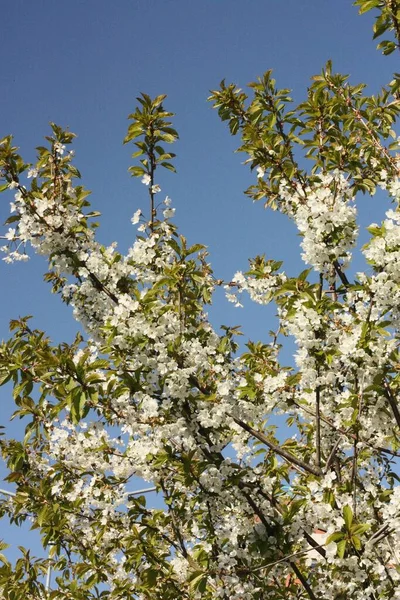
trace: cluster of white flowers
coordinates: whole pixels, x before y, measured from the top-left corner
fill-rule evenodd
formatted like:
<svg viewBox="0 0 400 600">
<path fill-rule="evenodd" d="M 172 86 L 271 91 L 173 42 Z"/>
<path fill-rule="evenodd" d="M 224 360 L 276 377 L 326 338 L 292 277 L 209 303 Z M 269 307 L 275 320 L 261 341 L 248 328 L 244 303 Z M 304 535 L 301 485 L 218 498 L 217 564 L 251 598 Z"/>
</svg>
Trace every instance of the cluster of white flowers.
<svg viewBox="0 0 400 600">
<path fill-rule="evenodd" d="M 345 267 L 349 262 L 351 257 L 351 250 L 356 242 L 358 231 L 355 206 L 350 204 L 353 198 L 351 190 L 346 179 L 340 172 L 328 174 L 318 174 L 318 181 L 304 190 L 299 183 L 295 192 L 285 184 L 280 185 L 280 195 L 283 202 L 283 210 L 293 218 L 303 238 L 301 245 L 303 250 L 302 259 L 318 272 L 331 276 L 331 266 L 334 261 L 343 261 Z"/>
<path fill-rule="evenodd" d="M 368 283 L 369 288 L 374 297 L 375 311 L 383 314 L 391 311 L 395 326 L 399 328 L 400 322 L 400 314 L 399 310 L 400 302 L 400 211 L 389 210 L 386 214 L 387 218 L 382 222 L 381 226 L 373 224 L 370 226 L 373 236 L 363 251 L 366 258 L 373 265 L 375 272 Z M 367 282 L 366 277 L 361 273 L 359 277 L 365 285 Z"/>
<path fill-rule="evenodd" d="M 267 263 L 263 268 L 263 274 L 256 277 L 252 274 L 245 274 L 238 272 L 234 275 L 231 282 L 225 286 L 227 301 L 234 303 L 236 307 L 243 307 L 237 296 L 246 291 L 252 300 L 259 304 L 268 304 L 273 298 L 274 292 L 280 289 L 287 279 L 285 273 L 276 273 L 273 269 L 271 265 Z M 233 288 L 235 291 L 231 292 Z"/>
</svg>

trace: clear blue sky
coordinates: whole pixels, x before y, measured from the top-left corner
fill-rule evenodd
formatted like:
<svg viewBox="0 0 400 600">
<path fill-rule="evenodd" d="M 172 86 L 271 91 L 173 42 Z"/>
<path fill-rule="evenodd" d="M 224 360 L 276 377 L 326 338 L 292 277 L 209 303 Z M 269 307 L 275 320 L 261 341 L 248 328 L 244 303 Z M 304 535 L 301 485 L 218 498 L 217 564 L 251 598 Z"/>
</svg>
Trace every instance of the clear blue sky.
<svg viewBox="0 0 400 600">
<path fill-rule="evenodd" d="M 358 16 L 350 0 L 288 0 L 284 2 L 276 0 L 120 0 L 111 4 L 108 0 L 71 0 L 67 2 L 14 0 L 2 6 L 2 93 L 0 97 L 0 136 L 11 133 L 27 160 L 34 160 L 34 149 L 49 132 L 49 120 L 67 126 L 78 135 L 75 145 L 77 165 L 82 172 L 84 184 L 93 191 L 92 204 L 103 214 L 100 238 L 105 243 L 118 240 L 123 251 L 131 241 L 134 231 L 129 220 L 138 207 L 146 208 L 146 191 L 139 181 L 129 178 L 130 148 L 121 144 L 127 128 L 127 116 L 133 109 L 139 92 L 169 94 L 165 106 L 176 113 L 175 123 L 181 138 L 176 146 L 178 175 L 164 173 L 161 178 L 162 194 L 168 194 L 177 208 L 176 220 L 189 240 L 207 244 L 217 277 L 229 279 L 237 269 L 246 269 L 248 258 L 264 252 L 271 258 L 283 259 L 287 270 L 294 274 L 303 267 L 296 253 L 298 241 L 286 219 L 251 202 L 242 193 L 255 178 L 242 163 L 244 156 L 232 153 L 239 143 L 239 138 L 232 138 L 206 99 L 210 89 L 216 88 L 222 78 L 244 85 L 272 67 L 279 85 L 292 88 L 295 100 L 304 98 L 310 76 L 320 71 L 326 60 L 332 57 L 335 69 L 352 74 L 354 82 L 365 81 L 375 90 L 389 79 L 395 67 L 394 61 L 380 56 L 371 40 L 371 18 Z M 35 315 L 37 327 L 45 328 L 56 340 L 72 339 L 70 310 L 49 294 L 48 286 L 41 281 L 45 262 L 36 259 L 21 265 L 0 265 L 3 290 L 0 300 L 0 336 L 6 336 L 9 318 L 29 313 Z M 215 308 L 217 322 L 245 319 L 245 313 L 224 305 L 221 311 Z M 256 319 L 246 317 L 246 331 L 250 337 L 262 336 L 267 328 Z M 4 221 L 9 211 L 4 194 L 0 206 L 0 218 Z M 263 319 L 265 309 L 256 312 Z"/>
<path fill-rule="evenodd" d="M 244 156 L 233 153 L 240 140 L 232 137 L 206 100 L 210 89 L 215 89 L 223 77 L 242 86 L 273 67 L 279 86 L 292 88 L 294 100 L 301 101 L 305 96 L 310 76 L 320 71 L 330 57 L 336 70 L 351 74 L 353 82 L 367 82 L 371 94 L 390 79 L 392 71 L 399 70 L 394 58 L 382 58 L 371 39 L 371 15 L 359 17 L 350 0 L 115 0 L 71 0 L 67 2 L 14 0 L 2 3 L 0 126 L 0 137 L 12 133 L 26 160 L 34 161 L 34 149 L 49 132 L 49 120 L 68 127 L 78 135 L 75 145 L 77 166 L 82 172 L 84 184 L 94 192 L 91 198 L 94 209 L 102 211 L 100 238 L 104 244 L 117 240 L 124 251 L 132 241 L 134 232 L 129 219 L 138 207 L 147 208 L 146 191 L 138 180 L 129 178 L 130 149 L 121 143 L 127 128 L 127 116 L 134 108 L 138 93 L 169 94 L 164 106 L 176 113 L 175 125 L 181 136 L 176 146 L 178 175 L 164 173 L 160 179 L 163 196 L 168 193 L 177 209 L 176 220 L 188 240 L 207 244 L 216 276 L 229 280 L 236 270 L 246 270 L 247 258 L 264 253 L 271 258 L 284 261 L 284 268 L 293 275 L 304 268 L 298 253 L 299 241 L 292 226 L 279 214 L 264 211 L 261 204 L 254 204 L 242 194 L 255 178 L 242 163 Z M 10 266 L 0 262 L 2 289 L 0 300 L 0 338 L 8 337 L 8 319 L 33 313 L 35 327 L 46 330 L 56 342 L 71 340 L 76 329 L 69 310 L 41 279 L 46 269 L 42 259 L 34 258 L 29 263 Z M 274 310 L 253 306 L 241 312 L 219 299 L 210 312 L 215 325 L 244 323 L 244 334 L 253 339 L 265 339 L 273 323 Z M 363 224 L 379 219 L 375 200 L 359 199 Z M 0 392 L 1 410 L 5 420 L 11 409 L 7 390 Z M 0 207 L 1 222 L 8 217 L 8 203 L 3 195 Z"/>
</svg>

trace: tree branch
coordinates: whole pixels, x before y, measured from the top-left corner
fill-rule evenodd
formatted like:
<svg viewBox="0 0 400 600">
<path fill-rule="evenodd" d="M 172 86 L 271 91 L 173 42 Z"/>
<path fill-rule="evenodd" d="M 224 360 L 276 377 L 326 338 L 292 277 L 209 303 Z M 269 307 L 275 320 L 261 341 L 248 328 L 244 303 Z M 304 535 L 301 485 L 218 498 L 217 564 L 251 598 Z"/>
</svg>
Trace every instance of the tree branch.
<svg viewBox="0 0 400 600">
<path fill-rule="evenodd" d="M 300 570 L 294 562 L 290 561 L 289 562 L 289 563 L 291 567 L 302 584 L 308 595 L 310 599 L 311 600 L 317 600 L 317 598 L 313 592 L 308 582 L 303 575 Z"/>
<path fill-rule="evenodd" d="M 323 473 L 321 469 L 312 466 L 282 448 L 271 442 L 268 439 L 264 434 L 256 430 L 241 420 L 232 416 L 233 420 L 241 427 L 249 433 L 267 445 L 268 447 L 290 463 L 296 465 L 309 473 L 320 477 Z"/>
<path fill-rule="evenodd" d="M 346 275 L 343 271 L 341 266 L 337 260 L 333 261 L 333 265 L 337 274 L 343 285 L 346 289 L 350 286 L 350 283 Z"/>
<path fill-rule="evenodd" d="M 396 400 L 388 383 L 385 380 L 384 385 L 385 391 L 385 395 L 388 400 L 394 416 L 398 427 L 400 427 L 400 413 Z"/>
</svg>

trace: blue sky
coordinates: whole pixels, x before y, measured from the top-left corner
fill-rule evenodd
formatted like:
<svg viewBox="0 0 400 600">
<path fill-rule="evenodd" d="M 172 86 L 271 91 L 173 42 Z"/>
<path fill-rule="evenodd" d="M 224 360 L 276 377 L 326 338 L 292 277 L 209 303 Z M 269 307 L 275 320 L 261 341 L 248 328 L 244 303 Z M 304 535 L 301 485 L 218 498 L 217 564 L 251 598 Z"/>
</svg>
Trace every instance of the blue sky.
<svg viewBox="0 0 400 600">
<path fill-rule="evenodd" d="M 269 259 L 283 260 L 286 271 L 294 275 L 304 268 L 298 253 L 299 240 L 292 225 L 281 215 L 264 210 L 261 204 L 253 204 L 242 192 L 256 179 L 243 164 L 244 156 L 233 153 L 240 140 L 232 137 L 206 99 L 210 89 L 215 89 L 223 78 L 242 87 L 272 67 L 279 86 L 292 88 L 295 101 L 304 99 L 311 75 L 320 71 L 327 59 L 332 59 L 335 70 L 351 74 L 352 83 L 367 82 L 371 94 L 388 81 L 396 67 L 395 59 L 382 57 L 371 40 L 371 15 L 359 17 L 350 0 L 197 0 L 70 0 L 66 2 L 13 0 L 2 5 L 2 70 L 0 104 L 0 137 L 12 133 L 26 160 L 34 161 L 34 150 L 48 133 L 51 120 L 76 132 L 76 164 L 81 171 L 84 185 L 93 191 L 91 199 L 94 209 L 102 212 L 100 239 L 105 245 L 117 240 L 123 252 L 133 240 L 134 232 L 129 220 L 137 208 L 147 209 L 147 189 L 127 174 L 132 149 L 121 144 L 128 126 L 127 115 L 134 110 L 138 93 L 169 94 L 164 107 L 176 113 L 175 125 L 181 136 L 176 146 L 178 175 L 167 172 L 160 177 L 163 198 L 168 193 L 177 209 L 176 222 L 189 241 L 207 244 L 216 277 L 229 280 L 237 270 L 246 270 L 248 258 L 265 253 Z M 7 338 L 9 319 L 28 314 L 35 315 L 34 326 L 46 330 L 55 342 L 71 341 L 76 329 L 69 310 L 41 279 L 47 267 L 42 259 L 34 257 L 26 264 L 10 265 L 1 262 L 0 337 Z M 220 294 L 210 312 L 214 325 L 242 323 L 246 337 L 263 340 L 274 325 L 274 309 L 252 306 L 241 311 L 224 302 Z M 363 224 L 382 218 L 378 196 L 372 200 L 361 197 L 359 207 Z M 8 390 L 0 391 L 0 412 L 5 420 L 12 409 Z M 0 204 L 0 220 L 8 217 L 8 202 L 4 195 Z"/>
<path fill-rule="evenodd" d="M 92 204 L 103 213 L 100 238 L 105 244 L 117 240 L 124 251 L 135 235 L 129 219 L 138 207 L 147 208 L 146 191 L 138 180 L 129 178 L 130 148 L 121 144 L 127 128 L 127 115 L 134 109 L 138 93 L 167 94 L 166 107 L 176 113 L 175 123 L 181 138 L 176 146 L 178 175 L 167 173 L 161 175 L 162 195 L 169 194 L 177 210 L 176 221 L 189 240 L 207 244 L 216 276 L 226 279 L 247 266 L 247 259 L 260 253 L 284 261 L 285 268 L 294 275 L 302 267 L 293 226 L 285 218 L 249 201 L 242 193 L 255 178 L 242 163 L 245 156 L 233 153 L 240 139 L 231 137 L 206 99 L 223 77 L 242 86 L 272 67 L 280 87 L 292 87 L 294 100 L 304 99 L 311 74 L 319 72 L 327 59 L 332 57 L 335 69 L 352 74 L 354 82 L 365 81 L 375 90 L 389 79 L 395 62 L 380 55 L 371 39 L 370 16 L 359 17 L 349 0 L 322 1 L 318 0 L 289 0 L 283 3 L 276 0 L 202 0 L 198 2 L 179 0 L 121 0 L 112 4 L 105 0 L 71 0 L 67 3 L 38 0 L 34 3 L 16 0 L 2 8 L 6 26 L 3 30 L 2 91 L 0 99 L 0 135 L 12 133 L 26 160 L 34 160 L 34 149 L 49 132 L 49 120 L 68 127 L 78 135 L 75 145 L 76 163 L 83 175 L 83 183 L 93 191 Z M 72 339 L 70 310 L 49 294 L 48 286 L 41 281 L 45 262 L 35 259 L 24 265 L 0 265 L 4 291 L 0 299 L 0 336 L 6 336 L 9 318 L 29 313 L 35 315 L 37 327 L 46 329 L 55 340 Z M 225 305 L 212 309 L 218 322 L 244 319 L 249 337 L 261 337 L 270 328 L 261 323 L 267 310 L 255 308 L 257 318 L 245 314 Z M 9 206 L 4 196 L 0 205 L 0 218 L 6 219 Z"/>
</svg>

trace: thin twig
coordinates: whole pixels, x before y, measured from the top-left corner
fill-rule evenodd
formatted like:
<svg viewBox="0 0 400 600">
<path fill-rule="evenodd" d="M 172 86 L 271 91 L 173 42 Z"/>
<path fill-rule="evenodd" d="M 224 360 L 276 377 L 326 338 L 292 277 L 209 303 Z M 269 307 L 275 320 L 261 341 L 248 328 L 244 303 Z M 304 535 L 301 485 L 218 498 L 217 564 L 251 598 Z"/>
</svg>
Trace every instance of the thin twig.
<svg viewBox="0 0 400 600">
<path fill-rule="evenodd" d="M 305 578 L 296 564 L 290 561 L 290 563 L 289 563 L 291 567 L 302 584 L 308 595 L 310 599 L 311 600 L 317 600 L 317 598 L 313 592 L 313 591 L 308 582 Z"/>
<path fill-rule="evenodd" d="M 341 440 L 340 436 L 333 446 L 325 465 L 324 471 L 325 475 L 328 472 L 331 465 L 335 457 L 336 453 L 337 450 Z"/>
<path fill-rule="evenodd" d="M 388 383 L 384 381 L 385 395 L 388 400 L 390 405 L 397 424 L 400 428 L 400 413 L 396 400 L 393 395 L 392 391 Z"/>
<path fill-rule="evenodd" d="M 346 275 L 343 271 L 341 266 L 337 260 L 333 261 L 333 265 L 337 274 L 343 285 L 346 289 L 350 286 L 350 283 Z"/>
<path fill-rule="evenodd" d="M 290 559 L 302 556 L 312 551 L 316 550 L 315 546 L 307 549 L 295 552 L 280 559 L 270 563 L 265 564 L 250 570 L 250 572 L 254 572 L 267 568 L 272 567 L 279 564 L 290 561 Z M 318 548 L 324 548 L 325 543 L 321 545 L 318 545 Z"/>
<path fill-rule="evenodd" d="M 320 406 L 320 386 L 317 386 L 315 394 L 316 398 L 316 416 L 315 420 L 316 434 L 316 459 L 317 467 L 321 470 L 321 429 Z"/>
<path fill-rule="evenodd" d="M 296 465 L 306 471 L 310 473 L 319 477 L 323 474 L 321 469 L 312 466 L 282 448 L 271 442 L 268 439 L 263 433 L 256 430 L 241 420 L 232 416 L 233 420 L 241 427 L 249 433 L 264 443 L 272 450 L 292 464 Z"/>
</svg>

